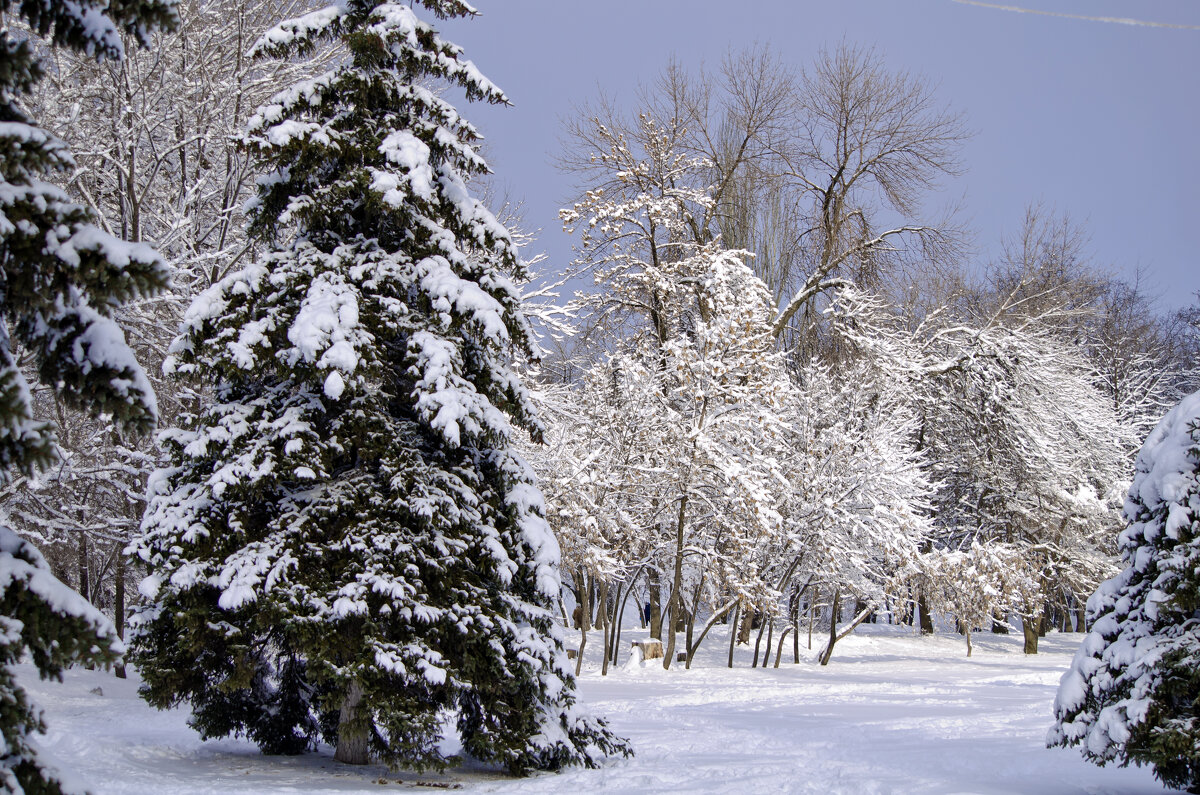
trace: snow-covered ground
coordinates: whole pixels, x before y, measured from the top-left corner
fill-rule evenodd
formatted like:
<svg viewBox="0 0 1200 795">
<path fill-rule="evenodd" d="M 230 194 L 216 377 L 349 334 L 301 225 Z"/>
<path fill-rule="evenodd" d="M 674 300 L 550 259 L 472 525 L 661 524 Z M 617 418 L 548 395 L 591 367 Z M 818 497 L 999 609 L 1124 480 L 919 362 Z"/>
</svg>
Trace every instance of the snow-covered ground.
<svg viewBox="0 0 1200 795">
<path fill-rule="evenodd" d="M 978 635 L 972 659 L 959 636 L 915 637 L 907 629 L 867 626 L 840 644 L 829 667 L 790 663 L 790 639 L 780 669 L 750 669 L 748 649 L 739 649 L 736 669 L 724 668 L 727 634 L 710 636 L 691 671 L 648 665 L 612 669 L 606 678 L 587 664 L 580 682 L 581 699 L 633 742 L 637 755 L 602 768 L 516 780 L 468 764 L 442 775 L 389 772 L 380 767 L 350 768 L 335 763 L 329 750 L 300 757 L 264 757 L 248 742 L 233 740 L 202 742 L 186 725 L 184 711 L 156 712 L 136 698 L 136 680 L 121 681 L 104 672 L 69 671 L 64 684 L 38 682 L 29 666 L 22 680 L 45 710 L 50 731 L 41 744 L 96 793 L 215 793 L 378 792 L 417 785 L 459 788 L 479 792 L 574 792 L 1051 793 L 1164 793 L 1147 769 L 1095 768 L 1074 752 L 1043 748 L 1055 687 L 1082 635 L 1048 635 L 1038 656 L 1022 655 L 1019 636 Z M 599 653 L 595 635 L 589 638 L 592 661 Z"/>
</svg>

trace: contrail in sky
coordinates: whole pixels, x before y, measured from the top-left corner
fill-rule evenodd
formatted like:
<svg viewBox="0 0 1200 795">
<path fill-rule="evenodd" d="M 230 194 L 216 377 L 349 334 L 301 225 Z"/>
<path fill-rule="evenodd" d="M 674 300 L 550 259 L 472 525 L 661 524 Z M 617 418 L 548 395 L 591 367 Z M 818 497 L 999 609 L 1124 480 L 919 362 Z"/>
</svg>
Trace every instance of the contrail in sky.
<svg viewBox="0 0 1200 795">
<path fill-rule="evenodd" d="M 1008 5 L 1004 5 L 976 0 L 951 0 L 957 3 L 1004 11 L 1081 20 L 1147 27 L 1192 30 L 1200 30 L 1200 25 L 1191 25 L 1148 21 L 1129 18 L 1093 16 L 1073 14 L 1033 9 Z"/>
</svg>

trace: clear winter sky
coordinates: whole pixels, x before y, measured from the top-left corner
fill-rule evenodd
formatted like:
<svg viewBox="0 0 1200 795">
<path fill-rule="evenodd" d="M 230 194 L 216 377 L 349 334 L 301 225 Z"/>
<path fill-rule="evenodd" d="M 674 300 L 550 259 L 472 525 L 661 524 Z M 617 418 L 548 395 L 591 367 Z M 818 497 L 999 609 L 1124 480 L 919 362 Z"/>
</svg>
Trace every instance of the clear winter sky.
<svg viewBox="0 0 1200 795">
<path fill-rule="evenodd" d="M 974 135 L 962 152 L 967 174 L 947 184 L 944 194 L 929 200 L 933 212 L 958 200 L 975 235 L 976 261 L 985 261 L 1018 228 L 1026 205 L 1038 201 L 1087 225 L 1091 258 L 1130 277 L 1140 268 L 1146 285 L 1167 311 L 1191 303 L 1200 287 L 1200 101 L 1200 29 L 1170 29 L 1061 18 L 988 8 L 947 0 L 726 0 L 473 0 L 482 16 L 441 26 L 512 100 L 512 108 L 461 108 L 486 135 L 488 154 L 501 187 L 525 203 L 526 225 L 541 229 L 538 246 L 549 255 L 548 270 L 571 259 L 571 239 L 561 231 L 556 212 L 572 195 L 572 179 L 554 169 L 563 120 L 578 102 L 593 99 L 601 88 L 629 105 L 639 83 L 650 83 L 673 53 L 685 66 L 717 65 L 726 50 L 765 42 L 795 66 L 806 66 L 821 47 L 845 41 L 875 47 L 890 68 L 924 74 L 937 86 L 936 96 L 963 113 Z M 1127 18 L 1200 27 L 1200 0 L 997 0 L 997 4 L 1068 14 Z"/>
</svg>

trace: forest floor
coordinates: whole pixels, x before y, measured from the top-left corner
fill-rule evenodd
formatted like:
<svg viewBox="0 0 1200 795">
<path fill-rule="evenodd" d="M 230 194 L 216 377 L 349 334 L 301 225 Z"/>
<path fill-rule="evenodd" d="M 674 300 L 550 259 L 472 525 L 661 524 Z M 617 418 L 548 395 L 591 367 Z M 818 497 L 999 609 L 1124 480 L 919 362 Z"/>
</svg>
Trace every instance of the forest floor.
<svg viewBox="0 0 1200 795">
<path fill-rule="evenodd" d="M 44 710 L 49 730 L 40 745 L 95 795 L 202 793 L 377 793 L 406 788 L 447 788 L 473 792 L 696 792 L 1132 794 L 1165 792 L 1147 769 L 1094 768 L 1075 751 L 1043 748 L 1057 683 L 1082 635 L 1052 633 L 1042 640 L 1039 655 L 1024 656 L 1019 635 L 977 635 L 973 657 L 967 659 L 963 639 L 955 634 L 916 637 L 909 628 L 866 625 L 838 645 L 830 666 L 817 666 L 802 637 L 800 665 L 792 663 L 790 638 L 779 668 L 749 668 L 753 647 L 737 649 L 734 669 L 725 668 L 728 636 L 723 626 L 713 630 L 689 671 L 680 664 L 665 672 L 657 661 L 613 667 L 603 678 L 598 671 L 598 635 L 592 635 L 579 684 L 581 702 L 633 743 L 635 757 L 611 761 L 599 770 L 576 770 L 516 780 L 468 762 L 443 774 L 392 773 L 379 766 L 352 768 L 335 763 L 329 748 L 298 757 L 263 757 L 250 742 L 234 739 L 203 742 L 186 724 L 187 710 L 154 711 L 136 697 L 137 679 L 121 680 L 106 672 L 68 670 L 63 684 L 38 681 L 30 665 L 19 666 L 21 680 Z M 634 627 L 621 642 L 643 635 Z"/>
</svg>

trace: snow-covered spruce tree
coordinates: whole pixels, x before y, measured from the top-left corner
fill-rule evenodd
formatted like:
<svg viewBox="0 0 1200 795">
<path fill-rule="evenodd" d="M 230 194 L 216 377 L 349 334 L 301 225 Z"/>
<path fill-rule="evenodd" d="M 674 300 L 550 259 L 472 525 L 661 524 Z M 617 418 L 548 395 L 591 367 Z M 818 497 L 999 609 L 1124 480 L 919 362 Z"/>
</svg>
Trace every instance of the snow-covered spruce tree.
<svg viewBox="0 0 1200 795">
<path fill-rule="evenodd" d="M 1085 757 L 1101 765 L 1111 762 L 1152 766 L 1157 777 L 1167 785 L 1200 792 L 1200 569 L 1200 391 L 1182 400 L 1151 433 L 1137 458 L 1134 478 L 1124 510 L 1129 523 L 1119 540 L 1125 570 L 1101 585 L 1087 604 L 1092 629 L 1077 652 L 1070 670 L 1063 676 L 1055 702 L 1056 723 L 1047 737 L 1049 746 L 1081 746 Z"/>
<path fill-rule="evenodd" d="M 167 366 L 180 374 L 215 382 L 215 399 L 184 427 L 165 433 L 174 465 L 154 475 L 141 538 L 131 547 L 152 571 L 141 587 L 151 603 L 135 617 L 134 658 L 143 671 L 145 698 L 159 708 L 190 701 L 195 726 L 205 737 L 244 732 L 267 752 L 298 752 L 321 736 L 337 744 L 337 759 L 362 764 L 372 755 L 391 765 L 440 766 L 443 717 L 452 712 L 466 752 L 516 773 L 597 762 L 601 754 L 628 751 L 600 722 L 577 715 L 570 673 L 552 606 L 559 593 L 558 554 L 531 471 L 510 446 L 510 419 L 537 432 L 526 394 L 507 362 L 511 350 L 528 345 L 528 331 L 510 275 L 521 270 L 509 232 L 469 192 L 464 180 L 487 169 L 473 146 L 478 134 L 429 88 L 436 81 L 460 86 L 469 98 L 505 103 L 505 96 L 405 4 L 351 0 L 284 22 L 258 40 L 256 54 L 283 57 L 311 53 L 320 42 L 342 42 L 347 55 L 335 68 L 280 93 L 250 121 L 246 144 L 270 166 L 252 212 L 252 230 L 271 246 L 269 252 L 203 293 L 189 310 Z M 423 6 L 440 18 L 469 16 L 473 9 L 458 0 L 423 0 Z"/>
<path fill-rule="evenodd" d="M 69 405 L 109 415 L 118 426 L 145 433 L 157 419 L 154 394 L 111 315 L 126 300 L 159 292 L 167 282 L 166 265 L 149 247 L 125 244 L 95 228 L 91 214 L 46 180 L 53 172 L 70 170 L 73 161 L 65 143 L 37 126 L 21 106 L 44 72 L 31 40 L 6 26 L 0 29 L 0 478 L 5 482 L 16 472 L 29 473 L 56 461 L 55 426 L 34 419 L 30 387 L 18 364 L 19 352 L 35 361 L 39 377 Z M 107 619 L 54 578 L 40 553 L 8 528 L 0 525 L 0 784 L 6 792 L 63 792 L 61 777 L 41 760 L 29 735 L 44 728 L 40 714 L 16 683 L 12 667 L 27 651 L 42 677 L 58 677 L 71 662 L 109 663 L 123 650 Z M 173 23 L 173 5 L 159 0 L 133 0 L 117 3 L 49 1 L 19 4 L 11 13 L 55 44 L 105 59 L 122 57 L 121 27 L 143 42 L 152 26 Z"/>
</svg>

